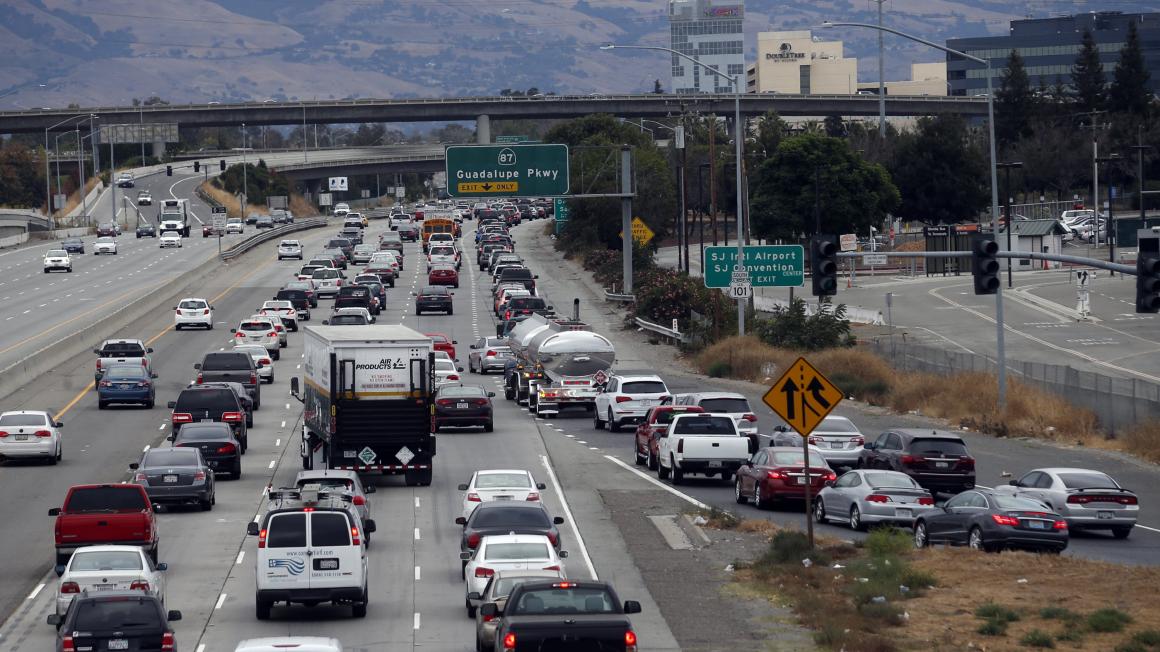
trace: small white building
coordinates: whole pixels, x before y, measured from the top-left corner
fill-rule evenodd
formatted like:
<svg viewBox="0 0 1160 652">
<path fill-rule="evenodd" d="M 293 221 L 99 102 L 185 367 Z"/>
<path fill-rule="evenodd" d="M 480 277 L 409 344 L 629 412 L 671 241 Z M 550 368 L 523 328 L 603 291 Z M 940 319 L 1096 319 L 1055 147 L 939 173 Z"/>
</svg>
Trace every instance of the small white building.
<svg viewBox="0 0 1160 652">
<path fill-rule="evenodd" d="M 1011 235 L 1011 251 L 1056 254 L 1062 254 L 1062 236 L 1066 232 L 1058 220 L 1016 220 Z M 1013 260 L 1013 269 L 1020 270 L 1058 268 L 1060 263 L 1045 261 L 1034 261 L 1028 258 Z M 1008 238 L 1005 226 L 1000 229 L 996 239 L 1001 251 L 1008 251 Z M 1006 265 L 1001 261 L 1001 269 L 1006 269 Z"/>
</svg>

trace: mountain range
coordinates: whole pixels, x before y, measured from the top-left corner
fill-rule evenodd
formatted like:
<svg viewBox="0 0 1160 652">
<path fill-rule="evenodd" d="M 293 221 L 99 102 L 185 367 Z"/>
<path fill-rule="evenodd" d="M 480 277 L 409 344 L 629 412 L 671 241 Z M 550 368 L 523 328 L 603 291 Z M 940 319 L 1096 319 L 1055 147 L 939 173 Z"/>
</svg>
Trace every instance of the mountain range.
<svg viewBox="0 0 1160 652">
<path fill-rule="evenodd" d="M 506 88 L 575 93 L 650 92 L 656 78 L 666 90 L 670 85 L 667 55 L 654 52 L 607 52 L 597 49 L 602 43 L 669 45 L 666 0 L 198 0 L 0 0 L 0 40 L 6 47 L 0 66 L 0 110 L 42 107 L 127 105 L 135 98 L 160 97 L 171 102 L 222 102 L 359 97 L 415 97 L 493 95 Z M 1148 0 L 1031 0 L 1017 5 L 1003 0 L 885 0 L 885 25 L 941 43 L 947 38 L 1003 34 L 1012 19 L 1099 10 L 1146 11 Z M 758 31 L 808 29 L 826 20 L 876 22 L 875 0 L 747 0 L 745 24 L 748 59 L 752 60 Z M 862 81 L 877 79 L 876 34 L 870 30 L 851 29 L 818 35 L 845 41 L 846 55 L 858 57 Z M 887 79 L 909 79 L 909 63 L 942 60 L 941 52 L 887 36 Z"/>
</svg>

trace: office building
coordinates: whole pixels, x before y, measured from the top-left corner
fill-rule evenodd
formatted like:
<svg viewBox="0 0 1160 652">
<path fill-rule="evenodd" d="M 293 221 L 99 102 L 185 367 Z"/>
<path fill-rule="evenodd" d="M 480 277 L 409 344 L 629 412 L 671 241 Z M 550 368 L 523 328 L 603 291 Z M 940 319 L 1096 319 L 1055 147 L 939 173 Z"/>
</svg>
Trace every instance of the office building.
<svg viewBox="0 0 1160 652">
<path fill-rule="evenodd" d="M 744 3 L 740 0 L 717 4 L 711 0 L 669 0 L 671 48 L 689 56 L 714 69 L 736 77 L 743 84 L 745 80 L 744 37 L 743 29 Z M 729 79 L 712 73 L 676 55 L 672 57 L 672 91 L 681 94 L 706 93 L 732 93 L 734 89 Z"/>
<path fill-rule="evenodd" d="M 1032 86 L 1071 85 L 1071 69 L 1081 48 L 1084 30 L 1090 31 L 1097 45 L 1109 84 L 1131 21 L 1136 23 L 1146 66 L 1151 73 L 1150 84 L 1153 93 L 1160 96 L 1160 13 L 1093 12 L 1069 16 L 1011 21 L 1008 36 L 950 39 L 946 41 L 946 46 L 987 60 L 991 63 L 994 87 L 998 89 L 1011 49 L 1017 50 L 1023 59 Z M 948 54 L 946 59 L 947 73 L 952 95 L 969 96 L 986 94 L 986 65 L 965 60 Z"/>
</svg>

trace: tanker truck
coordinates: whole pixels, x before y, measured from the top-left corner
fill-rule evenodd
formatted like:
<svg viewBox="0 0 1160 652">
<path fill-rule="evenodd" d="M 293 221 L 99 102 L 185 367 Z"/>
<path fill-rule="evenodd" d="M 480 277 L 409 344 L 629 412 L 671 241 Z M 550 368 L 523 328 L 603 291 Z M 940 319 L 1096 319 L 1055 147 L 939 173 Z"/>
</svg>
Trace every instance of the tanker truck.
<svg viewBox="0 0 1160 652">
<path fill-rule="evenodd" d="M 513 330 L 509 340 L 513 353 L 513 361 L 506 375 L 505 395 L 528 407 L 537 417 L 558 413 L 567 408 L 593 409 L 597 392 L 607 382 L 615 357 L 614 345 L 605 337 L 592 331 L 589 325 L 579 320 L 533 314 Z"/>
</svg>

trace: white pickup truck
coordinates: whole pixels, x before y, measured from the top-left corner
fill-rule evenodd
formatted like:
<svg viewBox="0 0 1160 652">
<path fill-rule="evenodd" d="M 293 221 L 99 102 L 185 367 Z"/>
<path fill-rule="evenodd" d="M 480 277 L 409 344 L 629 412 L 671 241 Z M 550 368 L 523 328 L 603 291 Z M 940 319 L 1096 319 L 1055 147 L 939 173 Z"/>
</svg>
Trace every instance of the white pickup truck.
<svg viewBox="0 0 1160 652">
<path fill-rule="evenodd" d="M 756 446 L 756 440 L 742 435 L 731 416 L 705 413 L 683 413 L 673 418 L 665 435 L 660 438 L 658 446 L 658 477 L 663 480 L 671 476 L 673 484 L 681 484 L 686 474 L 697 473 L 712 476 L 719 474 L 723 481 L 730 482 L 734 472 L 745 463 Z"/>
</svg>

